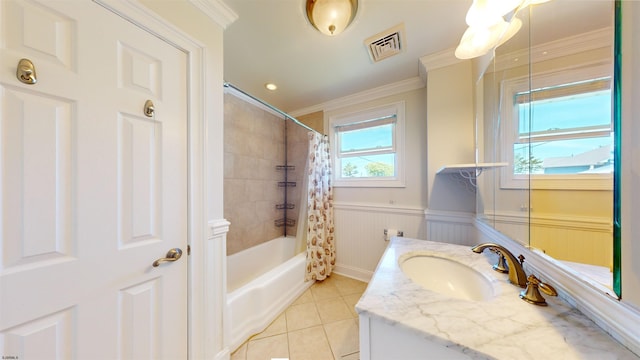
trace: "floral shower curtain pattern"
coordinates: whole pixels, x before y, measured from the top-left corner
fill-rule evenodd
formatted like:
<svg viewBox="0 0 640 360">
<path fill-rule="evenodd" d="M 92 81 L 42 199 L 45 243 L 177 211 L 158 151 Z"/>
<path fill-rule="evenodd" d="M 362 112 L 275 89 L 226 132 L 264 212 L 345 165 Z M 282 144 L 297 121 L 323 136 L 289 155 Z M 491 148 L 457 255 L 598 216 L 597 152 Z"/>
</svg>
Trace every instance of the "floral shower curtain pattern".
<svg viewBox="0 0 640 360">
<path fill-rule="evenodd" d="M 328 137 L 314 132 L 309 132 L 308 184 L 308 205 L 307 238 L 306 271 L 305 280 L 323 280 L 330 275 L 335 265 L 334 215 L 333 210 L 333 188 L 331 184 L 331 161 Z"/>
</svg>

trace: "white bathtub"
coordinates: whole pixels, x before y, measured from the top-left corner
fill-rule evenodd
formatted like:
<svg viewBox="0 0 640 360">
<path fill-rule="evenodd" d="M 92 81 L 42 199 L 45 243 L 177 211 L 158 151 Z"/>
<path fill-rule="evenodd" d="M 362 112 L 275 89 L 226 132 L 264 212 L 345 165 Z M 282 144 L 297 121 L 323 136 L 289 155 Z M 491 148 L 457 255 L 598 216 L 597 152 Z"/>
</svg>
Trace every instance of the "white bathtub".
<svg viewBox="0 0 640 360">
<path fill-rule="evenodd" d="M 305 261 L 305 252 L 301 252 L 299 245 L 294 237 L 281 237 L 240 252 L 227 257 L 227 285 L 228 291 L 227 298 L 230 332 L 230 348 L 234 350 L 251 336 L 262 331 L 285 309 L 313 283 L 304 281 Z"/>
</svg>

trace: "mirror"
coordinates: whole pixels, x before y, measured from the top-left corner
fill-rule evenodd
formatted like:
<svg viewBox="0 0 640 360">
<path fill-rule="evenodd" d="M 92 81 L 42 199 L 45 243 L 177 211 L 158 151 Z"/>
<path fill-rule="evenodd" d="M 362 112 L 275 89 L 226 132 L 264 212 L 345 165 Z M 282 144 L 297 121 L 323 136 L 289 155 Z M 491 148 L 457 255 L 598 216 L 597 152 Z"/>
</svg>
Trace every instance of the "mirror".
<svg viewBox="0 0 640 360">
<path fill-rule="evenodd" d="M 557 0 L 527 7 L 514 15 L 524 23 L 517 34 L 494 51 L 487 67 L 478 66 L 480 75 L 476 84 L 476 126 L 477 162 L 493 164 L 493 170 L 485 171 L 477 179 L 477 213 L 481 219 L 503 234 L 535 251 L 541 251 L 561 264 L 608 288 L 613 289 L 614 247 L 613 226 L 614 190 L 614 143 L 613 98 L 614 0 L 574 1 Z"/>
</svg>

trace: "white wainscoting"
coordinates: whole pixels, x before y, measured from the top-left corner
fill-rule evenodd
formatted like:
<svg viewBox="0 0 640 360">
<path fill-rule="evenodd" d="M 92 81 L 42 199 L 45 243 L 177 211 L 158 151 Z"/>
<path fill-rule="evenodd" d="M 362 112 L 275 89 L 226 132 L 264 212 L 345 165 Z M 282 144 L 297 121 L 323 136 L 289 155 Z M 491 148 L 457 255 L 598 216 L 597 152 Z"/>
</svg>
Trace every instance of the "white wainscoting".
<svg viewBox="0 0 640 360">
<path fill-rule="evenodd" d="M 490 220 L 496 230 L 519 242 L 541 250 L 551 255 L 555 258 L 573 262 L 592 264 L 605 267 L 611 267 L 613 244 L 612 222 L 611 218 L 570 216 L 559 214 L 538 214 L 532 213 L 530 218 L 528 212 L 497 212 L 483 215 L 483 219 Z"/>
<path fill-rule="evenodd" d="M 428 209 L 424 212 L 427 225 L 427 235 L 426 239 L 430 240 L 455 244 L 472 246 L 477 244 L 477 231 L 474 225 L 475 219 L 475 213 L 443 211 Z"/>
<path fill-rule="evenodd" d="M 419 208 L 398 207 L 379 205 L 340 203 L 336 202 L 334 206 L 336 246 L 336 267 L 334 272 L 364 281 L 369 281 L 388 243 L 385 239 L 384 229 L 396 229 L 404 232 L 404 236 L 413 238 L 426 239 L 426 225 L 424 219 L 424 210 Z"/>
<path fill-rule="evenodd" d="M 409 207 L 381 205 L 342 203 L 334 202 L 337 262 L 334 272 L 368 282 L 372 275 L 388 243 L 385 239 L 384 229 L 395 229 L 403 232 L 404 237 L 469 245 L 475 244 L 477 237 L 474 222 L 475 215 L 470 213 L 442 212 Z"/>
<path fill-rule="evenodd" d="M 204 309 L 197 312 L 204 316 L 193 320 L 197 323 L 198 331 L 202 332 L 205 346 L 202 354 L 193 358 L 220 360 L 229 359 L 230 353 L 230 328 L 228 319 L 227 294 L 226 236 L 228 232 L 230 223 L 224 219 L 217 219 L 208 221 L 208 229 L 207 240 L 203 243 L 204 248 L 195 250 L 190 256 L 197 265 L 192 268 L 192 286 L 196 295 L 202 297 L 198 304 L 204 304 Z"/>
</svg>

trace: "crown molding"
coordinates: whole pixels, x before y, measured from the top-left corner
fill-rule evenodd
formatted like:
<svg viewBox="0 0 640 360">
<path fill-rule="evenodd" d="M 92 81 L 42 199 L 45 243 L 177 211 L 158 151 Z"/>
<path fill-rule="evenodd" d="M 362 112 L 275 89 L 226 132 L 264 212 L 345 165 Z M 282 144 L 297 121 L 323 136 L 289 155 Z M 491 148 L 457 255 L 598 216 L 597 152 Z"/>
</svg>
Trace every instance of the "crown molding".
<svg viewBox="0 0 640 360">
<path fill-rule="evenodd" d="M 293 111 L 289 113 L 291 116 L 296 117 L 311 113 L 318 111 L 329 111 L 355 104 L 357 104 L 414 90 L 424 88 L 425 84 L 421 81 L 420 77 L 415 77 L 389 84 L 374 88 L 319 104 Z"/>
<path fill-rule="evenodd" d="M 439 52 L 424 56 L 419 59 L 419 75 L 422 80 L 424 84 L 426 84 L 427 78 L 427 73 L 432 70 L 456 64 L 462 61 L 454 56 L 455 50 L 454 48 L 450 48 Z"/>
<path fill-rule="evenodd" d="M 190 3 L 199 9 L 207 16 L 212 20 L 225 29 L 232 23 L 238 19 L 238 15 L 227 5 L 221 0 L 189 0 Z"/>
<path fill-rule="evenodd" d="M 495 71 L 501 71 L 520 66 L 529 62 L 519 60 L 523 59 L 527 59 L 532 63 L 544 61 L 600 48 L 613 47 L 613 27 L 608 27 L 589 32 L 556 40 L 524 49 L 501 55 L 495 63 Z"/>
</svg>

